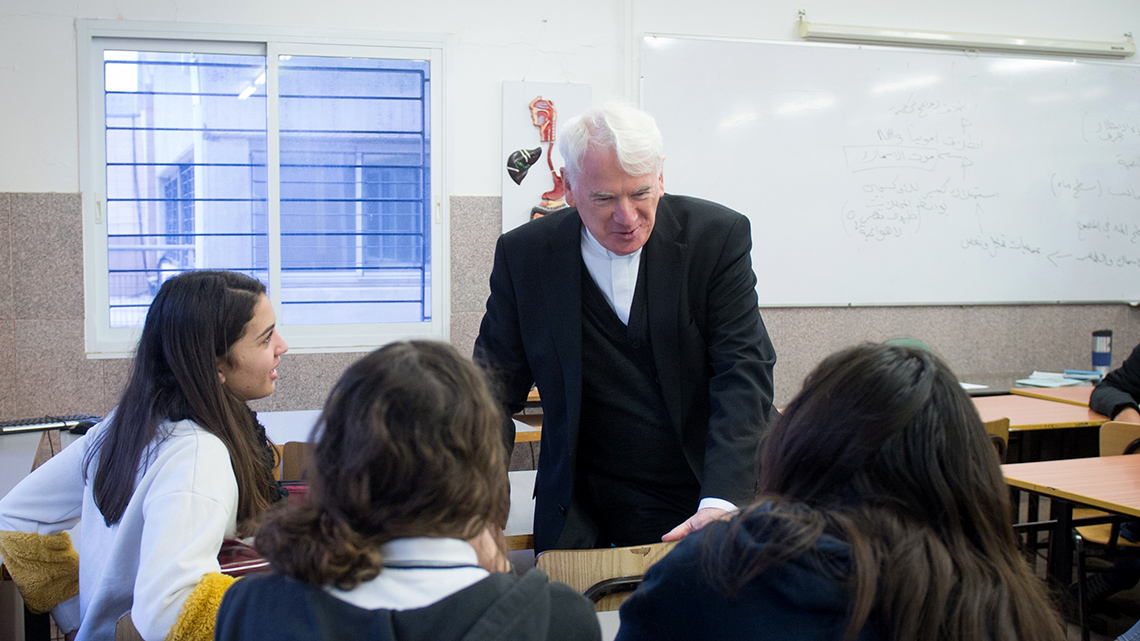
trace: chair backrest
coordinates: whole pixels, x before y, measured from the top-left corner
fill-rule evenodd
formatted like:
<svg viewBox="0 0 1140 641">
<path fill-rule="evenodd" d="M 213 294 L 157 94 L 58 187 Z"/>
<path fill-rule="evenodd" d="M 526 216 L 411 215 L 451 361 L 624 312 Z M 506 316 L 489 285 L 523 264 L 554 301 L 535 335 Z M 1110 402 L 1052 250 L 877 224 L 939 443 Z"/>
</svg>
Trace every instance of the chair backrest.
<svg viewBox="0 0 1140 641">
<path fill-rule="evenodd" d="M 269 444 L 274 456 L 274 478 L 279 481 L 281 480 L 283 457 L 283 446 L 270 442 Z"/>
<path fill-rule="evenodd" d="M 116 628 L 115 641 L 145 641 L 134 626 L 129 612 L 121 617 L 117 622 Z"/>
<path fill-rule="evenodd" d="M 287 481 L 302 480 L 310 454 L 311 443 L 305 442 L 289 441 L 282 446 L 282 460 L 280 480 Z"/>
<path fill-rule="evenodd" d="M 649 567 L 666 555 L 677 544 L 673 542 L 628 547 L 578 550 L 550 550 L 539 554 L 536 560 L 536 566 L 548 575 L 552 581 L 565 583 L 577 591 L 592 597 L 597 611 L 616 610 Z M 616 585 L 624 592 L 607 594 L 607 583 L 616 579 L 624 579 Z M 596 600 L 590 592 L 602 594 Z"/>
<path fill-rule="evenodd" d="M 43 431 L 34 457 L 32 466 L 30 471 L 34 471 L 44 463 L 62 450 L 62 445 L 60 433 L 61 432 L 57 429 Z"/>
<path fill-rule="evenodd" d="M 989 421 L 983 422 L 997 453 L 1000 461 L 1004 463 L 1006 459 L 1006 455 L 1008 444 L 1010 422 L 1010 418 L 1002 418 Z"/>
<path fill-rule="evenodd" d="M 1140 443 L 1132 444 L 1140 438 L 1140 424 L 1111 421 L 1102 424 L 1099 431 L 1100 451 L 1100 456 L 1113 456 L 1133 453 L 1140 447 Z M 1131 451 L 1128 451 L 1131 444 Z"/>
</svg>

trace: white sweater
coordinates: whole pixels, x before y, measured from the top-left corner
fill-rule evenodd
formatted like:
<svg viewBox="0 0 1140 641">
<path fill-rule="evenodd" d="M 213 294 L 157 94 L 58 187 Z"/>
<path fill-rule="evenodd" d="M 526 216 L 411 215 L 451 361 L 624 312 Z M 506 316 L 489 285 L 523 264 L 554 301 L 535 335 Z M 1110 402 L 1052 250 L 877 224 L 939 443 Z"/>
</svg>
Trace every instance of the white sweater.
<svg viewBox="0 0 1140 641">
<path fill-rule="evenodd" d="M 235 537 L 238 490 L 227 449 L 221 441 L 191 421 L 163 424 L 147 455 L 149 463 L 140 473 L 132 496 L 118 524 L 108 527 L 94 502 L 92 489 L 97 455 L 85 482 L 83 464 L 88 449 L 111 416 L 32 473 L 0 501 L 0 530 L 56 534 L 79 523 L 80 590 L 77 605 L 74 598 L 52 612 L 66 631 L 66 621 L 80 619 L 77 641 L 113 639 L 116 621 L 129 610 L 135 626 L 146 641 L 163 640 L 179 614 L 186 598 L 205 574 L 219 571 L 217 556 L 223 539 Z"/>
</svg>

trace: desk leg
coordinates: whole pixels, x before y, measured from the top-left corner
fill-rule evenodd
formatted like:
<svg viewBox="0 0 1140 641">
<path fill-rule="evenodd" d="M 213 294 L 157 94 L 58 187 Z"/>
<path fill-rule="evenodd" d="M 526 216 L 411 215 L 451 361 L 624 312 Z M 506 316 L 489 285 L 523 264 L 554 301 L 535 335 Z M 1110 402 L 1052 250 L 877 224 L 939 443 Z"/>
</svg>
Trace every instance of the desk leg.
<svg viewBox="0 0 1140 641">
<path fill-rule="evenodd" d="M 1035 522 L 1039 521 L 1040 509 L 1040 495 L 1033 493 L 1027 493 L 1027 522 Z M 1027 547 L 1035 556 L 1038 549 L 1042 547 L 1040 543 L 1040 531 L 1035 530 L 1027 533 Z"/>
<path fill-rule="evenodd" d="M 1051 518 L 1056 522 L 1050 537 L 1050 548 L 1048 562 L 1048 576 L 1056 583 L 1056 587 L 1062 590 L 1066 590 L 1072 581 L 1073 545 L 1072 524 L 1072 503 L 1061 499 L 1051 498 Z"/>
<path fill-rule="evenodd" d="M 1009 495 L 1012 519 L 1011 525 L 1036 521 L 1030 516 L 1033 511 L 1029 506 L 1036 506 L 1032 501 L 1034 495 L 1027 492 L 1027 515 L 1023 521 L 1021 514 L 1021 498 L 1023 493 L 1021 489 L 1010 486 Z M 1035 532 L 1026 532 L 1017 534 L 1019 545 L 1027 561 L 1032 565 L 1036 556 L 1036 541 L 1037 537 Z"/>
</svg>

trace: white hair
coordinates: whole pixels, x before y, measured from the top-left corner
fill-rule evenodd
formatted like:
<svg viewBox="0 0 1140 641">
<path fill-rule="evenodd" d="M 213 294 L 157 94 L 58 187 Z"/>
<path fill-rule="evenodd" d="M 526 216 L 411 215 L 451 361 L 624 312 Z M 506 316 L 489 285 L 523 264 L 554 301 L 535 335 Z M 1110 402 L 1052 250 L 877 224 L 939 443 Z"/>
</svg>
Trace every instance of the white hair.
<svg viewBox="0 0 1140 641">
<path fill-rule="evenodd" d="M 650 174 L 659 175 L 663 165 L 664 153 L 662 136 L 652 116 L 628 103 L 613 101 L 595 106 L 566 122 L 558 135 L 560 152 L 563 158 L 567 179 L 572 182 L 579 172 L 583 158 L 591 148 L 613 150 L 622 169 L 629 175 L 638 176 Z"/>
</svg>

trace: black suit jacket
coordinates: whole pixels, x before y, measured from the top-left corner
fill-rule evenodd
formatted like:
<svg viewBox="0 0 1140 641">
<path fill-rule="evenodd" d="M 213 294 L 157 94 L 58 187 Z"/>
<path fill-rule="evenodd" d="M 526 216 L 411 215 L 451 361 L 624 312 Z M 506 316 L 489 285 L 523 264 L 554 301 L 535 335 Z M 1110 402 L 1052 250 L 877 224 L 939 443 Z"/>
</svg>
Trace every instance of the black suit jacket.
<svg viewBox="0 0 1140 641">
<path fill-rule="evenodd" d="M 695 477 L 701 481 L 701 496 L 723 498 L 742 505 L 753 499 L 756 478 L 755 453 L 772 411 L 774 351 L 760 316 L 751 261 L 751 234 L 747 217 L 712 202 L 666 194 L 659 201 L 654 228 L 644 248 L 650 343 L 667 411 Z M 520 409 L 533 382 L 538 384 L 544 415 L 536 486 L 535 549 L 588 546 L 593 542 L 559 538 L 571 518 L 582 385 L 581 322 L 581 219 L 574 208 L 524 224 L 500 237 L 497 244 L 486 311 L 476 343 L 475 355 L 499 383 L 498 394 L 512 414 Z M 504 436 L 513 443 L 513 433 Z"/>
</svg>

